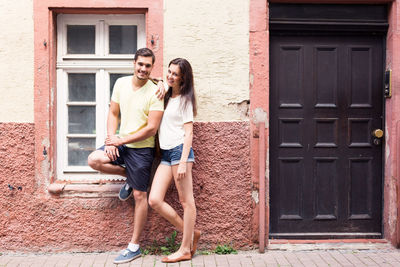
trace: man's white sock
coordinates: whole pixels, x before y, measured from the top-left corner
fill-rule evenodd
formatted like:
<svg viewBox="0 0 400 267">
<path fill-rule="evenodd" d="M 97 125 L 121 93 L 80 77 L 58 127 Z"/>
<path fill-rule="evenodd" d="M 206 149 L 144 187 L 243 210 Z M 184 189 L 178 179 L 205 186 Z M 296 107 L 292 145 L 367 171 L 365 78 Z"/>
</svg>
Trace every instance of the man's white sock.
<svg viewBox="0 0 400 267">
<path fill-rule="evenodd" d="M 137 244 L 129 243 L 128 245 L 128 249 L 133 252 L 137 251 L 139 248 L 139 244 Z"/>
</svg>

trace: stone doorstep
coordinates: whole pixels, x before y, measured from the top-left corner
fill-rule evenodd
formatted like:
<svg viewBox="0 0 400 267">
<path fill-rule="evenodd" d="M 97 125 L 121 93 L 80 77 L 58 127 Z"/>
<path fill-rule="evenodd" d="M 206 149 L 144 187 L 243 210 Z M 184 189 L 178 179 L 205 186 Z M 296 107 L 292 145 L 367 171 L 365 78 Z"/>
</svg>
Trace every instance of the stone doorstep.
<svg viewBox="0 0 400 267">
<path fill-rule="evenodd" d="M 393 246 L 384 239 L 337 239 L 315 240 L 288 240 L 281 239 L 277 240 L 269 240 L 269 243 L 265 251 L 272 250 L 302 251 L 323 250 L 396 250 Z"/>
<path fill-rule="evenodd" d="M 268 244 L 308 244 L 329 243 L 383 243 L 387 244 L 388 242 L 387 240 L 383 239 L 317 239 L 319 240 L 314 239 L 310 240 L 304 239 L 293 239 L 295 240 L 289 239 L 270 239 Z"/>
</svg>

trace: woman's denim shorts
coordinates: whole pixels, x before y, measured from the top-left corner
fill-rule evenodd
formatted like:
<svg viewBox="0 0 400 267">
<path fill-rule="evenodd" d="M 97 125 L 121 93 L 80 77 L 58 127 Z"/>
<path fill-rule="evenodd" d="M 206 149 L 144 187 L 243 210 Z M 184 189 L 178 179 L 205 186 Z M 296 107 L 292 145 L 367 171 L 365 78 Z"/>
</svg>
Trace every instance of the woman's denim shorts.
<svg viewBox="0 0 400 267">
<path fill-rule="evenodd" d="M 166 150 L 162 149 L 161 150 L 162 156 L 161 160 L 161 164 L 168 165 L 168 166 L 175 165 L 179 164 L 180 162 L 183 148 L 183 144 L 181 144 L 171 149 Z M 187 162 L 195 162 L 194 157 L 194 153 L 192 148 L 190 148 L 189 156 L 188 157 Z"/>
</svg>

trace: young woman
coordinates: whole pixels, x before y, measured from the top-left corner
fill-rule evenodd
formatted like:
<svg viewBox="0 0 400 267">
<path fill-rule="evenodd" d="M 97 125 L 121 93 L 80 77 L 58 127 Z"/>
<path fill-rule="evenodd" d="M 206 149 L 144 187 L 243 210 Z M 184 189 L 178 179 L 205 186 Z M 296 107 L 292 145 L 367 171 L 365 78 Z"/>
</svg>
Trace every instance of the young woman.
<svg viewBox="0 0 400 267">
<path fill-rule="evenodd" d="M 194 154 L 192 149 L 193 129 L 193 118 L 196 113 L 196 103 L 194 91 L 193 75 L 191 65 L 186 59 L 176 58 L 169 63 L 168 69 L 167 80 L 168 90 L 165 96 L 164 102 L 165 109 L 159 130 L 159 139 L 162 156 L 161 163 L 158 168 L 154 177 L 149 198 L 149 205 L 171 223 L 180 231 L 184 233 L 181 245 L 178 251 L 162 259 L 162 262 L 171 263 L 186 260 L 190 260 L 196 251 L 197 245 L 201 232 L 194 229 L 196 214 L 196 209 L 193 195 L 192 172 L 192 168 L 194 161 Z M 178 192 L 180 202 L 184 211 L 183 220 L 172 207 L 164 201 L 166 192 L 172 181 L 174 181 Z"/>
</svg>

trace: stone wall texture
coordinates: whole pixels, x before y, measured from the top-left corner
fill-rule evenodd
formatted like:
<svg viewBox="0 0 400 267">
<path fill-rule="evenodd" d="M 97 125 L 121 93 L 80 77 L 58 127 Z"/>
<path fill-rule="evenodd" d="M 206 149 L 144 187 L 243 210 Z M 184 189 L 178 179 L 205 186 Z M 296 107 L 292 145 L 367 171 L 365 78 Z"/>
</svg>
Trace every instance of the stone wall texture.
<svg viewBox="0 0 400 267">
<path fill-rule="evenodd" d="M 33 69 L 33 59 L 34 55 L 33 44 L 34 29 L 33 28 L 33 5 L 32 0 L 12 1 L 0 1 L 0 31 L 1 35 L 0 42 L 0 90 L 1 94 L 0 101 L 0 122 L 26 122 L 30 123 L 34 121 L 33 110 L 33 82 L 34 78 Z"/>
<path fill-rule="evenodd" d="M 0 123 L 0 251 L 23 251 L 27 252 L 46 251 L 106 251 L 122 249 L 129 242 L 133 229 L 133 199 L 122 203 L 117 197 L 91 198 L 67 197 L 48 194 L 46 190 L 47 185 L 39 184 L 35 176 L 34 143 L 34 124 L 24 123 Z M 251 192 L 249 136 L 249 124 L 245 122 L 225 122 L 223 123 L 196 123 L 194 144 L 196 163 L 194 167 L 194 191 L 198 213 L 196 227 L 203 230 L 200 248 L 212 248 L 219 244 L 231 244 L 235 247 L 247 248 L 253 245 L 251 238 L 251 222 L 253 214 Z M 142 236 L 141 245 L 149 245 L 155 240 L 164 242 L 174 229 L 169 223 L 150 209 L 148 222 Z M 175 187 L 171 186 L 167 194 L 167 201 L 182 214 Z M 15 189 L 10 190 L 9 185 Z"/>
</svg>

